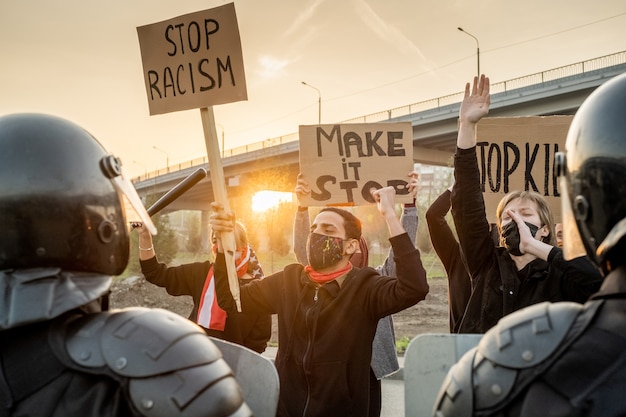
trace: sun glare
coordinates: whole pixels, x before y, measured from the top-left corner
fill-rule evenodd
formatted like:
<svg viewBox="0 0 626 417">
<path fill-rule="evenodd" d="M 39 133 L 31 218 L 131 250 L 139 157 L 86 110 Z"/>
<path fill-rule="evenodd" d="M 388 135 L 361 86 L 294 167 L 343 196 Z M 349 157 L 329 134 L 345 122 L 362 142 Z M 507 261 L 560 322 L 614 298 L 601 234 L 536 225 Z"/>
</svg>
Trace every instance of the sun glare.
<svg viewBox="0 0 626 417">
<path fill-rule="evenodd" d="M 266 211 L 277 206 L 282 202 L 288 202 L 292 201 L 292 193 L 287 192 L 267 191 L 259 191 L 253 195 L 252 200 L 252 210 L 258 213 Z"/>
</svg>

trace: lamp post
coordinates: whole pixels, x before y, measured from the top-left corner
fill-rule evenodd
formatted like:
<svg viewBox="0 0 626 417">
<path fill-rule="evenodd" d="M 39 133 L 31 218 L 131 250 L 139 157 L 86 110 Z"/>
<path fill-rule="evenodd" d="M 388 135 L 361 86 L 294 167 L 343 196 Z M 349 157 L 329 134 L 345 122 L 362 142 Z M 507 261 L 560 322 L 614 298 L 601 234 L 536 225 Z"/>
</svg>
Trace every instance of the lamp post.
<svg viewBox="0 0 626 417">
<path fill-rule="evenodd" d="M 477 49 L 476 48 L 477 54 L 477 76 L 480 77 L 480 55 L 479 40 L 473 35 L 462 28 L 458 27 L 457 29 L 462 32 L 472 37 L 476 41 Z"/>
<path fill-rule="evenodd" d="M 166 155 L 166 164 L 167 172 L 169 172 L 169 154 L 165 151 L 155 146 L 153 146 L 153 150 L 154 149 L 163 153 Z"/>
<path fill-rule="evenodd" d="M 321 124 L 321 93 L 319 89 L 309 84 L 304 81 L 301 81 L 302 84 L 311 88 L 317 91 L 318 95 L 318 124 Z"/>
</svg>

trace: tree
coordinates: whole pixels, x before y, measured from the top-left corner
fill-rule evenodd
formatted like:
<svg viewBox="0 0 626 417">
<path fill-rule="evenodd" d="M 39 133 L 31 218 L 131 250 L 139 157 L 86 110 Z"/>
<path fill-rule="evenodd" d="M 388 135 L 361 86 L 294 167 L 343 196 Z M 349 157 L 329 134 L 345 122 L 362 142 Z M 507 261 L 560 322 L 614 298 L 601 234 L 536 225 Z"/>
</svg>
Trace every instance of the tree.
<svg viewBox="0 0 626 417">
<path fill-rule="evenodd" d="M 199 213 L 195 213 L 187 216 L 188 220 L 185 229 L 185 233 L 187 238 L 185 248 L 187 251 L 195 254 L 200 253 L 202 249 L 201 246 L 200 223 L 200 218 Z"/>
</svg>

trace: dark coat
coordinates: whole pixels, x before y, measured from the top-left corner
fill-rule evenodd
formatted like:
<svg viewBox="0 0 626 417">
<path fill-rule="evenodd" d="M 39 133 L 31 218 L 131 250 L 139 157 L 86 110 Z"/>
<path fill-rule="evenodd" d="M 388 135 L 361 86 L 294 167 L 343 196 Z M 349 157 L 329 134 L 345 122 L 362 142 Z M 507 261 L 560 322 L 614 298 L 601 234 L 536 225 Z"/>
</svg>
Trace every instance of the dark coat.
<svg viewBox="0 0 626 417">
<path fill-rule="evenodd" d="M 448 277 L 448 293 L 449 315 L 450 333 L 457 333 L 471 293 L 471 282 L 462 259 L 459 245 L 445 217 L 450 209 L 451 204 L 450 199 L 451 192 L 446 190 L 433 202 L 426 212 L 425 216 L 427 221 L 430 238 L 434 249 L 440 259 Z"/>
<path fill-rule="evenodd" d="M 368 416 L 369 376 L 373 339 L 379 319 L 407 308 L 424 299 L 428 291 L 426 275 L 418 252 L 406 233 L 390 239 L 395 254 L 397 278 L 381 276 L 372 268 L 351 269 L 340 287 L 336 279 L 320 287 L 310 280 L 301 264 L 288 265 L 283 271 L 241 287 L 240 292 L 241 305 L 244 312 L 278 314 L 279 345 L 276 360 L 280 381 L 279 416 Z M 234 301 L 230 295 L 224 257 L 218 254 L 215 271 L 217 293 L 222 307 L 228 311 L 234 308 Z"/>
<path fill-rule="evenodd" d="M 521 308 L 544 301 L 571 301 L 583 303 L 601 287 L 602 279 L 599 270 L 584 257 L 565 262 L 561 249 L 554 247 L 549 254 L 547 262 L 538 258 L 519 271 L 505 248 L 496 248 L 490 234 L 480 182 L 475 148 L 457 150 L 455 157 L 455 182 L 451 196 L 452 212 L 464 260 L 472 281 L 473 290 L 459 330 L 460 333 L 483 333 L 495 325 L 500 318 Z"/>
<path fill-rule="evenodd" d="M 171 267 L 159 262 L 156 256 L 147 260 L 140 261 L 141 269 L 147 281 L 166 289 L 169 294 L 174 296 L 185 295 L 191 296 L 193 300 L 193 308 L 189 316 L 189 320 L 196 322 L 200 302 L 206 278 L 212 263 L 208 261 L 191 263 Z M 209 335 L 241 345 L 260 353 L 264 352 L 271 337 L 271 314 L 243 314 L 235 312 L 228 312 L 224 331 L 213 330 L 204 328 L 205 332 Z"/>
</svg>

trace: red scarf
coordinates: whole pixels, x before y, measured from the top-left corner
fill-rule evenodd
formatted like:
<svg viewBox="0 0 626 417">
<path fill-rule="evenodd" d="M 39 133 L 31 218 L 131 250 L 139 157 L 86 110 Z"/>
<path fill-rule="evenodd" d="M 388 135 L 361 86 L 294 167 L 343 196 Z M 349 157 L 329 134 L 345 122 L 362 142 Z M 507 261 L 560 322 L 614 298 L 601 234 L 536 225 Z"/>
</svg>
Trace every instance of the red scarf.
<svg viewBox="0 0 626 417">
<path fill-rule="evenodd" d="M 307 272 L 311 280 L 319 284 L 324 284 L 331 281 L 348 272 L 349 272 L 353 265 L 349 262 L 345 267 L 338 271 L 330 273 L 321 273 L 316 271 L 309 265 L 305 266 L 305 272 Z"/>
<path fill-rule="evenodd" d="M 205 281 L 198 309 L 196 323 L 203 327 L 214 330 L 224 331 L 226 320 L 228 315 L 226 311 L 219 307 L 215 290 L 214 269 L 213 264 L 210 268 Z M 235 261 L 238 278 L 243 277 L 247 271 L 248 263 L 250 259 L 250 253 L 249 246 L 245 246 L 241 258 Z"/>
</svg>

